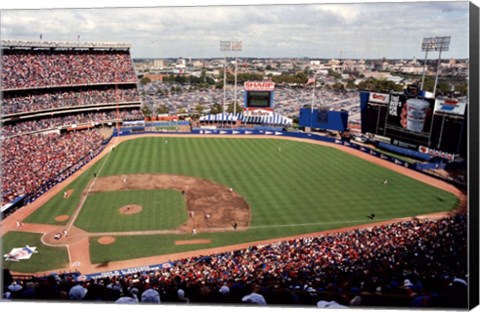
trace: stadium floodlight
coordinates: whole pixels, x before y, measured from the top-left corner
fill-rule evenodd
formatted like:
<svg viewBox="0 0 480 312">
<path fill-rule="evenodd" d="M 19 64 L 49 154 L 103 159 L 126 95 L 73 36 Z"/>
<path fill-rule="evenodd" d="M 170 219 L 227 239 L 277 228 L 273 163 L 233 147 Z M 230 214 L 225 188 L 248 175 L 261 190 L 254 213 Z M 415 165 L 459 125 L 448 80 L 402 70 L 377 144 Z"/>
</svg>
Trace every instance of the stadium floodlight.
<svg viewBox="0 0 480 312">
<path fill-rule="evenodd" d="M 224 80 L 223 89 L 224 93 L 223 106 L 223 114 L 225 114 L 226 102 L 226 53 L 231 51 L 236 52 L 238 52 L 242 50 L 242 41 L 238 40 L 234 41 L 220 41 L 220 51 L 224 52 Z M 236 114 L 237 90 L 237 58 L 236 56 L 235 63 L 235 73 L 234 94 L 235 92 L 234 99 L 234 117 Z M 222 121 L 223 123 L 223 119 L 222 117 Z"/>
<path fill-rule="evenodd" d="M 222 122 L 222 126 L 223 124 L 223 120 L 225 115 L 226 97 L 226 53 L 231 50 L 231 41 L 220 41 L 220 51 L 224 52 L 224 63 L 223 67 L 224 71 L 223 93 L 223 107 Z"/>
<path fill-rule="evenodd" d="M 425 56 L 423 69 L 421 85 L 420 90 L 423 90 L 424 86 L 424 81 L 426 72 L 427 60 L 428 53 L 429 51 L 433 51 L 435 45 L 434 42 L 434 38 L 424 38 L 422 42 L 422 51 L 425 51 Z"/>
<path fill-rule="evenodd" d="M 438 79 L 440 65 L 441 57 L 441 53 L 444 51 L 448 51 L 451 37 L 449 36 L 438 36 L 434 37 L 428 37 L 423 39 L 422 44 L 422 51 L 425 51 L 425 56 L 424 69 L 422 77 L 422 81 L 421 88 L 423 91 L 426 63 L 427 59 L 427 55 L 429 51 L 438 51 L 439 55 L 437 63 L 437 68 L 435 82 L 433 91 L 433 95 L 435 96 Z"/>
<path fill-rule="evenodd" d="M 234 80 L 235 78 L 234 85 L 234 103 L 233 107 L 234 111 L 233 112 L 234 116 L 236 116 L 237 96 L 237 67 L 238 59 L 236 55 L 235 60 L 235 71 Z M 240 52 L 242 49 L 242 41 L 232 41 L 231 46 L 231 50 L 235 52 Z"/>
</svg>

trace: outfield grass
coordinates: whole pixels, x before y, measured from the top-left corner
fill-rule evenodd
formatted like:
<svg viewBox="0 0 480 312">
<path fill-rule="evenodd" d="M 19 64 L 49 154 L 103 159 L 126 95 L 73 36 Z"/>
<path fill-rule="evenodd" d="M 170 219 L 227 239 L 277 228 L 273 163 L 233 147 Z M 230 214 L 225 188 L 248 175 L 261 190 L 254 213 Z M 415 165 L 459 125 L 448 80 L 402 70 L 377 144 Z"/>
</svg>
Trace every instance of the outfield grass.
<svg viewBox="0 0 480 312">
<path fill-rule="evenodd" d="M 69 262 L 69 259 L 67 251 L 65 247 L 47 247 L 41 243 L 41 234 L 18 232 L 10 232 L 2 237 L 2 250 L 5 254 L 10 252 L 12 248 L 22 248 L 27 245 L 31 247 L 37 247 L 37 253 L 34 253 L 29 260 L 20 260 L 19 262 L 7 261 L 6 262 L 2 256 L 2 267 L 10 270 L 16 272 L 33 273 L 41 271 L 46 271 L 67 266 Z"/>
<path fill-rule="evenodd" d="M 90 194 L 85 202 L 75 223 L 76 226 L 88 232 L 114 232 L 152 230 L 162 230 L 175 229 L 188 220 L 188 214 L 184 199 L 180 192 L 172 189 L 162 189 L 158 190 L 130 190 L 122 191 L 102 192 Z M 138 213 L 129 215 L 120 213 L 119 208 L 128 205 L 140 205 L 143 209 Z"/>
<path fill-rule="evenodd" d="M 71 213 L 79 202 L 79 194 L 83 191 L 95 171 L 101 176 L 142 173 L 160 173 L 193 176 L 210 180 L 233 188 L 249 202 L 252 213 L 251 228 L 245 232 L 206 234 L 199 234 L 198 238 L 210 238 L 213 242 L 209 245 L 174 246 L 174 240 L 192 236 L 142 236 L 118 237 L 113 245 L 99 245 L 92 237 L 91 246 L 91 256 L 94 263 L 169 253 L 299 234 L 360 224 L 371 221 L 365 217 L 375 212 L 377 221 L 449 210 L 456 206 L 458 199 L 451 194 L 330 147 L 295 141 L 268 139 L 194 138 L 175 138 L 166 136 L 137 138 L 120 144 L 112 152 L 65 189 L 74 188 L 73 196 L 66 201 L 60 194 L 31 216 L 25 222 L 48 223 L 56 224 L 54 216 Z M 388 185 L 383 185 L 384 178 L 389 180 Z M 103 206 L 109 202 L 105 198 Z M 155 218 L 162 218 L 162 213 Z"/>
</svg>

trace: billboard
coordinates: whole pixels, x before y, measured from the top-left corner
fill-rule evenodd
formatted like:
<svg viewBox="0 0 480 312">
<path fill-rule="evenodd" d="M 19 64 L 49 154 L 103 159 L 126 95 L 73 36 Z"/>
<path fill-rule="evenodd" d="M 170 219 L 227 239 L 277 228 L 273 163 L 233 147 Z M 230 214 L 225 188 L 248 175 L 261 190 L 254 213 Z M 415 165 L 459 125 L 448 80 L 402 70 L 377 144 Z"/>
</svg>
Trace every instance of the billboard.
<svg viewBox="0 0 480 312">
<path fill-rule="evenodd" d="M 379 93 L 375 92 L 371 92 L 369 95 L 369 101 L 368 99 L 369 104 L 374 103 L 378 104 L 382 104 L 386 105 L 389 104 L 390 98 L 390 94 Z"/>
<path fill-rule="evenodd" d="M 454 99 L 437 99 L 404 93 L 385 93 L 364 91 L 360 93 L 361 105 L 361 119 L 362 133 L 367 133 L 389 138 L 391 144 L 405 149 L 416 150 L 435 150 L 434 156 L 438 154 L 436 151 L 441 151 L 440 155 L 446 154 L 446 159 L 450 161 L 452 153 L 463 155 L 467 152 L 464 147 L 466 138 L 466 121 L 465 117 L 467 104 L 464 100 Z M 422 90 L 421 94 L 426 94 Z"/>
<path fill-rule="evenodd" d="M 366 117 L 362 121 L 362 131 L 366 132 L 380 135 L 384 135 L 385 129 L 385 122 L 387 106 L 390 100 L 390 94 L 381 93 L 375 92 L 370 92 L 368 96 L 368 101 L 365 109 L 363 110 L 362 115 Z"/>
<path fill-rule="evenodd" d="M 385 132 L 384 136 L 392 138 L 392 142 L 398 142 L 416 148 L 420 144 L 425 145 L 429 145 L 435 100 L 426 98 L 416 97 L 410 97 L 404 94 L 391 94 L 386 116 L 385 127 Z"/>
<path fill-rule="evenodd" d="M 244 90 L 247 91 L 273 91 L 275 86 L 274 82 L 270 81 L 248 81 L 244 82 Z"/>
<path fill-rule="evenodd" d="M 412 98 L 402 94 L 392 95 L 389 103 L 387 119 L 387 129 L 390 128 L 413 134 L 429 134 L 433 114 L 435 101 L 434 99 L 416 98 Z"/>
<path fill-rule="evenodd" d="M 466 102 L 462 102 L 456 99 L 440 99 L 435 102 L 435 105 L 434 112 L 437 113 L 453 114 L 462 116 L 465 114 L 466 106 Z"/>
</svg>

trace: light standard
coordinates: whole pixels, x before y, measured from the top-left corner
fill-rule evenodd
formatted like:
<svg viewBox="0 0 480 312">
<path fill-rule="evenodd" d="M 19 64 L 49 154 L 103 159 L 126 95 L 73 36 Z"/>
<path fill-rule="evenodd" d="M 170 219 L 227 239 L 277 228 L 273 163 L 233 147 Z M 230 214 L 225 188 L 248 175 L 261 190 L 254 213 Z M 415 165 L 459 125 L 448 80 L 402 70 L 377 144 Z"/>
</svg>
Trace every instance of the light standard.
<svg viewBox="0 0 480 312">
<path fill-rule="evenodd" d="M 223 106 L 222 121 L 222 125 L 223 125 L 225 113 L 226 97 L 226 52 L 231 50 L 231 42 L 229 41 L 220 41 L 220 51 L 223 51 L 224 53 L 224 62 L 223 66 L 224 72 L 223 93 Z"/>
<path fill-rule="evenodd" d="M 234 86 L 234 105 L 233 103 L 234 113 L 233 111 L 234 116 L 236 116 L 236 112 L 237 96 L 237 66 L 238 60 L 236 55 L 235 60 L 235 74 L 234 79 L 235 77 Z M 242 41 L 233 41 L 231 44 L 231 50 L 235 52 L 238 52 L 242 50 Z"/>
<path fill-rule="evenodd" d="M 225 114 L 226 98 L 226 52 L 229 51 L 237 52 L 242 50 L 242 41 L 237 40 L 235 41 L 220 41 L 220 50 L 224 52 L 224 79 L 223 90 L 224 94 L 223 103 L 223 115 Z M 236 114 L 237 90 L 237 57 L 236 55 L 235 62 L 235 74 L 234 79 L 235 77 L 234 86 L 234 117 Z M 223 123 L 223 119 L 222 117 L 222 121 Z"/>
<path fill-rule="evenodd" d="M 428 52 L 434 49 L 435 45 L 434 38 L 424 38 L 422 44 L 422 51 L 425 51 L 425 57 L 423 69 L 422 79 L 421 83 L 420 90 L 423 90 L 427 64 L 427 58 Z"/>
<path fill-rule="evenodd" d="M 435 98 L 437 84 L 438 80 L 440 65 L 441 59 L 441 55 L 442 51 L 448 51 L 450 42 L 450 36 L 447 36 L 443 37 L 436 37 L 436 51 L 439 51 L 439 55 L 437 63 L 437 68 L 435 82 L 433 91 L 433 95 Z"/>
<path fill-rule="evenodd" d="M 439 55 L 437 63 L 437 67 L 435 80 L 433 92 L 433 96 L 435 97 L 436 89 L 437 85 L 440 66 L 441 59 L 441 55 L 442 51 L 448 51 L 450 42 L 450 36 L 446 36 L 440 37 L 437 36 L 432 38 L 424 38 L 422 44 L 422 51 L 426 51 L 425 58 L 425 64 L 426 60 L 428 51 L 439 51 Z M 424 79 L 425 73 L 425 68 L 423 73 L 421 89 L 423 90 Z"/>
</svg>

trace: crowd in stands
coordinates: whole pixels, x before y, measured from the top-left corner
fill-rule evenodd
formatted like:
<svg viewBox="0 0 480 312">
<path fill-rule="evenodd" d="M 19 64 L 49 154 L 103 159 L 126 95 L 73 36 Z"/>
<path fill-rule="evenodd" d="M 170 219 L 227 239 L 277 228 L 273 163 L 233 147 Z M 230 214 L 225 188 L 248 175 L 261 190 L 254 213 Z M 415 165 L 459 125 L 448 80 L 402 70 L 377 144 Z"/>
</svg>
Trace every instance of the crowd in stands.
<svg viewBox="0 0 480 312">
<path fill-rule="evenodd" d="M 2 90 L 39 87 L 66 86 L 77 85 L 111 83 L 116 82 L 137 82 L 137 78 L 135 73 L 130 55 L 128 51 L 58 51 L 37 50 L 33 51 L 23 50 L 4 50 L 2 58 Z"/>
<path fill-rule="evenodd" d="M 34 120 L 18 122 L 10 124 L 4 124 L 2 128 L 2 135 L 6 137 L 38 131 L 48 129 L 67 126 L 98 122 L 113 121 L 117 119 L 117 117 L 123 120 L 144 120 L 143 113 L 137 109 L 122 109 L 124 110 L 119 110 L 118 115 L 116 110 L 82 113 L 63 115 L 56 117 L 39 118 Z"/>
<path fill-rule="evenodd" d="M 122 276 L 111 275 L 96 279 L 76 280 L 79 272 L 22 280 L 16 280 L 12 277 L 4 281 L 4 298 L 24 300 L 48 300 L 68 302 L 80 301 L 140 304 L 144 303 L 211 304 L 306 306 L 325 308 L 357 306 L 372 307 L 466 308 L 468 283 L 467 270 L 467 217 L 463 214 L 436 220 L 415 220 L 332 234 L 295 239 L 271 244 L 259 245 L 235 251 L 189 258 L 174 261 L 172 265 L 151 271 L 145 271 Z"/>
<path fill-rule="evenodd" d="M 2 115 L 28 112 L 32 112 L 62 108 L 102 104 L 111 103 L 140 102 L 140 98 L 136 86 L 130 87 L 122 87 L 116 88 L 112 85 L 101 89 L 89 89 L 83 88 L 64 91 L 66 90 L 48 91 L 42 90 L 25 93 L 15 93 L 5 92 L 2 105 Z"/>
<path fill-rule="evenodd" d="M 2 205 L 7 203 L 21 195 L 33 196 L 41 189 L 55 184 L 72 173 L 81 165 L 87 162 L 100 151 L 104 139 L 95 129 L 72 132 L 63 135 L 55 134 L 40 134 L 5 138 L 2 142 L 1 154 L 2 158 Z"/>
</svg>

